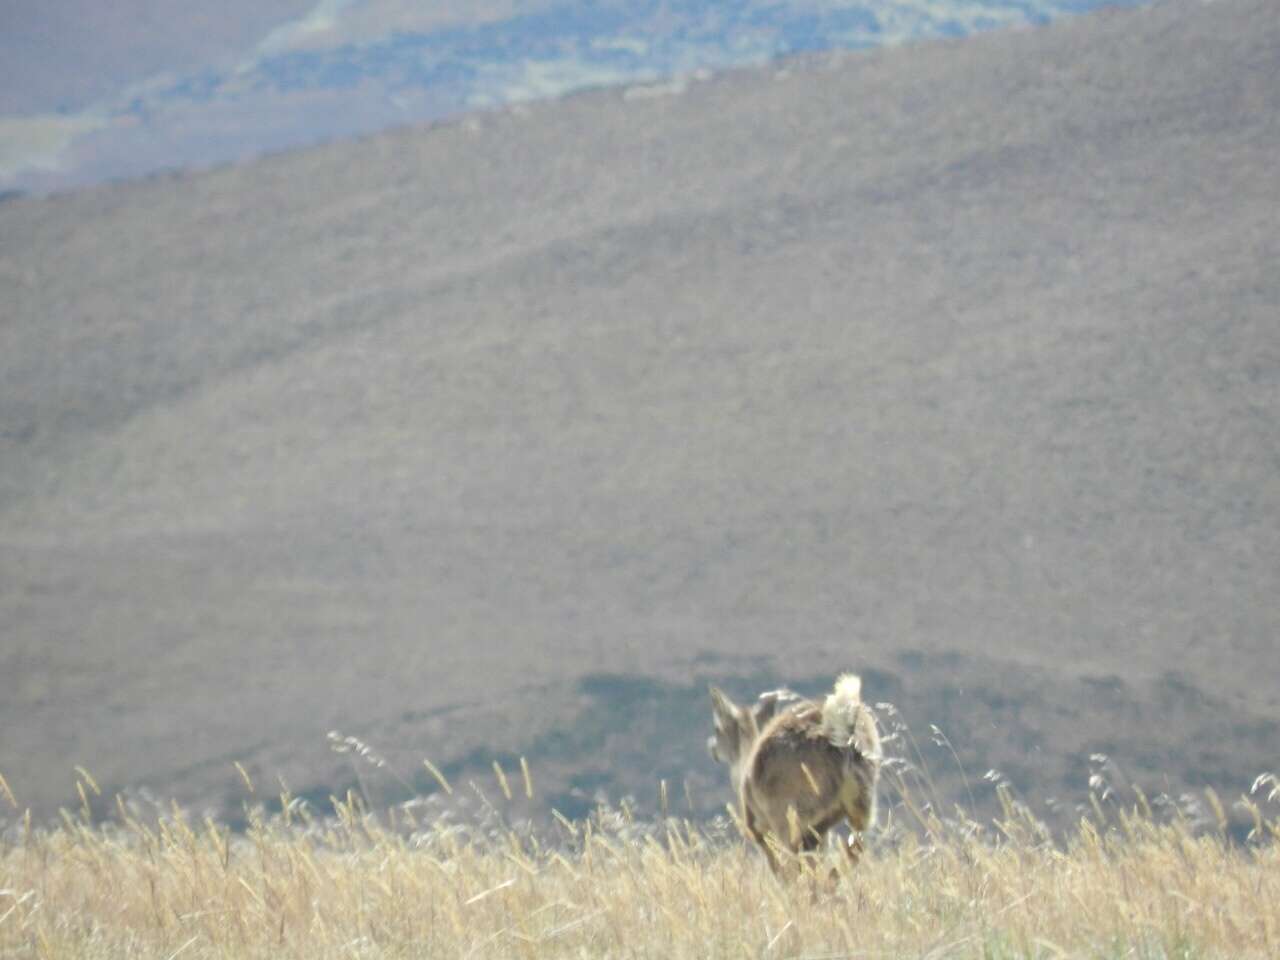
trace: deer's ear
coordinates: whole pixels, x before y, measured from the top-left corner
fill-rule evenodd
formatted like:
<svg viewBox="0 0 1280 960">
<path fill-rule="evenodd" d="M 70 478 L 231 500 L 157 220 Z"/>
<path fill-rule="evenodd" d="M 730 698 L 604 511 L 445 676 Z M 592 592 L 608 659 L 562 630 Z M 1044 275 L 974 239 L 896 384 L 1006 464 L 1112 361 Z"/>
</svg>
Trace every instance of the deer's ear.
<svg viewBox="0 0 1280 960">
<path fill-rule="evenodd" d="M 712 700 L 714 720 L 718 728 L 727 730 L 737 725 L 739 710 L 732 700 L 717 687 L 711 685 L 709 692 Z"/>
<path fill-rule="evenodd" d="M 760 729 L 782 710 L 800 701 L 801 697 L 793 691 L 785 687 L 762 693 L 753 709 L 753 715 Z"/>
<path fill-rule="evenodd" d="M 753 710 L 753 716 L 758 728 L 762 729 L 776 714 L 781 704 L 778 691 L 768 691 L 760 696 Z"/>
</svg>

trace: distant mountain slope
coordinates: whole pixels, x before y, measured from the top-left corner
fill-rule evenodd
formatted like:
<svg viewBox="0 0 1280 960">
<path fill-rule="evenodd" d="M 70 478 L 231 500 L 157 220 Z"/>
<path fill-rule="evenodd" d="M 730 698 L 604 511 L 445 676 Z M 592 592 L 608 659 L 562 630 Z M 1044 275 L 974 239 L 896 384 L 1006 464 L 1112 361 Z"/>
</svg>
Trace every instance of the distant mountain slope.
<svg viewBox="0 0 1280 960">
<path fill-rule="evenodd" d="M 0 186 L 45 192 L 171 169 L 210 166 L 503 105 L 609 85 L 670 83 L 679 87 L 700 74 L 803 52 L 884 46 L 1044 21 L 1101 6 L 1104 0 L 882 0 L 785 0 L 657 0 L 599 3 L 576 0 L 437 0 L 429 4 L 392 0 L 317 0 L 309 4 L 278 0 L 251 8 L 235 3 L 199 11 L 140 0 L 108 5 L 63 0 L 46 8 L 0 13 Z"/>
<path fill-rule="evenodd" d="M 527 753 L 545 802 L 586 804 L 595 789 L 647 791 L 687 778 L 697 813 L 718 810 L 728 794 L 702 749 L 706 679 L 741 692 L 790 680 L 815 691 L 840 669 L 863 670 L 870 700 L 893 700 L 919 731 L 941 724 L 973 779 L 997 766 L 1033 797 L 1082 795 L 1089 753 L 1103 752 L 1156 790 L 1213 784 L 1232 797 L 1276 761 L 1280 534 L 1280 237 L 1274 227 L 1280 184 L 1280 26 L 1267 3 L 1236 0 L 1088 16 L 1046 28 L 860 55 L 823 56 L 697 82 L 678 95 L 634 99 L 613 91 L 268 159 L 253 165 L 0 205 L 0 768 L 21 798 L 45 811 L 74 797 L 72 764 L 87 765 L 109 790 L 135 784 L 232 811 L 243 793 L 231 761 L 321 797 L 354 781 L 324 739 L 331 728 L 371 741 L 408 777 L 426 755 L 461 777 Z M 962 796 L 958 776 L 939 768 L 941 788 Z"/>
</svg>

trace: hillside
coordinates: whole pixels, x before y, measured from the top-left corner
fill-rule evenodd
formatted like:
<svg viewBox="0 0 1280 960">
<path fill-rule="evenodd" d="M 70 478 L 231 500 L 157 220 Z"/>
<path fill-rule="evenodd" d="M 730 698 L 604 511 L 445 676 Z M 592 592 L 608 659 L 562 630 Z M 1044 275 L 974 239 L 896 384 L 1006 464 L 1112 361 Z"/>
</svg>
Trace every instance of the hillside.
<svg viewBox="0 0 1280 960">
<path fill-rule="evenodd" d="M 715 811 L 728 794 L 705 752 L 707 680 L 742 694 L 787 681 L 816 692 L 838 669 L 861 669 L 870 699 L 895 703 L 923 740 L 932 722 L 946 731 L 972 781 L 995 766 L 1031 797 L 1082 797 L 1092 752 L 1157 790 L 1213 785 L 1232 798 L 1278 761 L 1280 652 L 1280 270 L 1280 23 L 1265 0 L 1224 0 L 1091 15 L 1046 27 L 724 74 L 675 93 L 607 90 L 191 175 L 172 175 L 0 207 L 0 768 L 22 801 L 45 813 L 75 799 L 73 764 L 89 767 L 108 792 L 138 785 L 222 812 L 240 809 L 239 760 L 258 780 L 321 796 L 355 782 L 346 758 L 328 751 L 327 730 L 361 737 L 423 789 L 422 756 L 460 777 L 526 754 L 546 802 L 583 809 L 596 789 L 653 799 L 659 778 L 686 782 L 696 813 Z M 937 768 L 942 790 L 962 790 L 951 767 Z"/>
</svg>

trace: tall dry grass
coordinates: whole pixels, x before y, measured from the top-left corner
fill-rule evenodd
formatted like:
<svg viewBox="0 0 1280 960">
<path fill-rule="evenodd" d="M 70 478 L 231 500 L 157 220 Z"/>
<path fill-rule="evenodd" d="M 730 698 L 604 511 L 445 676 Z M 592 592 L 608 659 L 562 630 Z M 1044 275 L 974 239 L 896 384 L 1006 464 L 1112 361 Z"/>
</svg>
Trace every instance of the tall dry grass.
<svg viewBox="0 0 1280 960">
<path fill-rule="evenodd" d="M 1254 827 L 1245 841 L 1232 840 L 1212 823 L 1204 831 L 1176 810 L 1163 818 L 1137 794 L 1130 809 L 1097 791 L 1074 833 L 1057 838 L 1001 785 L 1002 816 L 984 828 L 961 814 L 945 819 L 912 794 L 910 778 L 891 765 L 885 786 L 889 822 L 853 874 L 838 854 L 828 860 L 845 874 L 831 887 L 825 866 L 787 885 L 774 880 L 761 857 L 727 827 L 696 827 L 683 822 L 636 823 L 624 810 L 602 809 L 587 822 L 558 821 L 547 831 L 415 820 L 411 807 L 374 817 L 354 795 L 336 803 L 333 815 L 320 818 L 286 795 L 278 815 L 252 809 L 244 833 L 173 810 L 143 820 L 136 806 L 120 801 L 111 821 L 90 822 L 93 780 L 82 770 L 82 812 L 64 814 L 60 825 L 39 830 L 28 817 L 11 820 L 0 842 L 0 957 L 79 958 L 189 958 L 627 957 L 1228 958 L 1280 958 L 1280 820 L 1273 815 L 1280 793 L 1274 778 L 1261 777 L 1247 806 Z M 527 769 L 498 782 L 507 799 L 531 787 Z M 1206 809 L 1226 822 L 1212 797 Z M 495 787 L 494 815 L 505 801 Z"/>
</svg>

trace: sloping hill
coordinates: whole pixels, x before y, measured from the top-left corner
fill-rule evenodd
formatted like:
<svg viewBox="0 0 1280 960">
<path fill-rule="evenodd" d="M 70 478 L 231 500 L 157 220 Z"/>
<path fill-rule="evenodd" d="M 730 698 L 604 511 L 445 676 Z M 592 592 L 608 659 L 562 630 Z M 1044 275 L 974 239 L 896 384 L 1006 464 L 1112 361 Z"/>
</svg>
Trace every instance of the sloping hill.
<svg viewBox="0 0 1280 960">
<path fill-rule="evenodd" d="M 135 784 L 232 811 L 243 793 L 231 761 L 319 795 L 352 782 L 345 758 L 327 752 L 328 729 L 370 741 L 408 778 L 426 755 L 457 775 L 527 753 L 547 803 L 585 803 L 594 789 L 653 791 L 659 777 L 687 781 L 697 811 L 716 810 L 727 796 L 702 749 L 707 678 L 743 692 L 788 680 L 815 689 L 839 669 L 863 669 L 869 695 L 946 730 L 972 778 L 995 765 L 1033 796 L 1083 794 L 1088 753 L 1102 751 L 1157 789 L 1212 784 L 1233 795 L 1277 760 L 1280 590 L 1280 231 L 1280 24 L 1265 0 L 1235 0 L 1093 15 L 1046 28 L 730 74 L 667 96 L 607 91 L 222 169 L 0 205 L 0 768 L 23 800 L 45 811 L 74 797 L 72 764 L 87 765 L 109 791 Z"/>
</svg>

